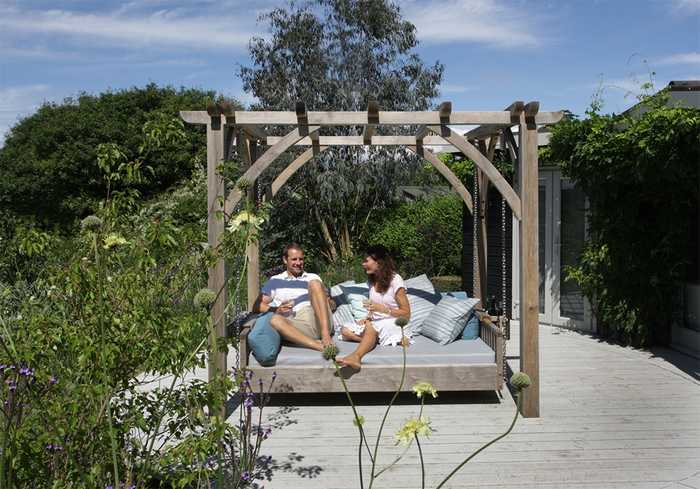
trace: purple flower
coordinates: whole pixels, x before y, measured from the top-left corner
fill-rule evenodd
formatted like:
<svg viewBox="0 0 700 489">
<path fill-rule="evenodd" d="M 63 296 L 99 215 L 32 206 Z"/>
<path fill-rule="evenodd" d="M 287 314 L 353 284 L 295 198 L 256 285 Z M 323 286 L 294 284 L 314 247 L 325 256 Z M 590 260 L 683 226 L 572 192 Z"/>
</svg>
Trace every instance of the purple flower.
<svg viewBox="0 0 700 489">
<path fill-rule="evenodd" d="M 8 383 L 8 387 L 9 391 L 15 391 L 17 387 L 17 383 L 13 380 L 11 379 L 7 379 L 6 382 L 7 385 Z"/>
<path fill-rule="evenodd" d="M 275 370 L 272 375 L 272 380 L 274 381 L 277 377 L 277 373 Z"/>
<path fill-rule="evenodd" d="M 50 384 L 52 385 L 56 385 L 58 383 L 58 379 L 54 376 L 52 375 L 49 381 Z"/>
<path fill-rule="evenodd" d="M 26 367 L 22 367 L 21 369 L 20 367 L 19 373 L 21 376 L 25 376 L 30 377 L 34 375 L 34 370 L 30 368 Z"/>
<path fill-rule="evenodd" d="M 47 444 L 45 448 L 47 449 L 45 450 L 52 451 L 53 449 L 53 445 L 51 444 Z"/>
<path fill-rule="evenodd" d="M 245 400 L 244 401 L 244 407 L 246 408 L 250 408 L 254 405 L 254 401 L 253 396 L 246 396 Z"/>
<path fill-rule="evenodd" d="M 251 478 L 250 474 L 248 471 L 244 471 L 242 475 L 241 476 L 242 480 L 246 482 L 250 482 Z"/>
</svg>

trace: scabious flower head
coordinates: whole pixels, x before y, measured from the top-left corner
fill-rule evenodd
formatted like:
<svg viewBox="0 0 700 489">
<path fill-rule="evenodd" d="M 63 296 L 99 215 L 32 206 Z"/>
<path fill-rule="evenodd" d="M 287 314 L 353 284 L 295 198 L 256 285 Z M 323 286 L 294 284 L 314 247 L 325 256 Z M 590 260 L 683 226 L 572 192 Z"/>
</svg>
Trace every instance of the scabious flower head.
<svg viewBox="0 0 700 489">
<path fill-rule="evenodd" d="M 251 480 L 251 476 L 249 472 L 248 471 L 244 471 L 241 476 L 241 479 L 245 482 L 250 482 Z"/>
<path fill-rule="evenodd" d="M 516 390 L 521 391 L 527 388 L 531 385 L 531 380 L 527 374 L 523 372 L 517 372 L 510 378 L 510 383 Z"/>
<path fill-rule="evenodd" d="M 426 417 L 422 416 L 419 418 L 411 418 L 407 420 L 400 430 L 395 434 L 396 444 L 408 445 L 413 440 L 415 436 L 430 436 L 432 430 L 429 419 Z"/>
<path fill-rule="evenodd" d="M 56 385 L 58 383 L 58 379 L 54 376 L 52 375 L 49 380 L 49 383 L 52 385 Z"/>
<path fill-rule="evenodd" d="M 207 309 L 216 299 L 216 293 L 212 290 L 207 288 L 203 288 L 198 291 L 193 300 L 195 308 Z"/>
<path fill-rule="evenodd" d="M 102 225 L 103 221 L 98 217 L 94 215 L 89 215 L 82 220 L 80 225 L 82 229 L 90 231 L 94 231 L 99 229 Z"/>
<path fill-rule="evenodd" d="M 405 316 L 400 316 L 395 320 L 395 324 L 400 327 L 403 328 L 409 323 L 408 318 L 404 317 Z"/>
<path fill-rule="evenodd" d="M 252 184 L 250 181 L 244 178 L 240 178 L 236 183 L 236 187 L 242 192 L 243 192 L 251 188 Z"/>
<path fill-rule="evenodd" d="M 111 233 L 103 239 L 104 243 L 103 248 L 108 250 L 123 245 L 128 244 L 128 241 L 124 238 L 115 233 Z"/>
<path fill-rule="evenodd" d="M 230 222 L 227 228 L 229 232 L 235 232 L 240 229 L 243 224 L 248 224 L 252 226 L 256 229 L 260 229 L 260 227 L 264 221 L 264 219 L 250 212 L 244 210 L 237 214 Z"/>
<path fill-rule="evenodd" d="M 434 398 L 438 397 L 437 391 L 433 385 L 428 382 L 419 382 L 412 387 L 412 391 L 416 394 L 418 398 L 422 398 L 424 395 L 429 394 Z"/>
<path fill-rule="evenodd" d="M 322 355 L 325 360 L 334 360 L 337 355 L 338 355 L 339 351 L 338 347 L 334 344 L 331 344 L 326 346 L 323 350 Z"/>
</svg>

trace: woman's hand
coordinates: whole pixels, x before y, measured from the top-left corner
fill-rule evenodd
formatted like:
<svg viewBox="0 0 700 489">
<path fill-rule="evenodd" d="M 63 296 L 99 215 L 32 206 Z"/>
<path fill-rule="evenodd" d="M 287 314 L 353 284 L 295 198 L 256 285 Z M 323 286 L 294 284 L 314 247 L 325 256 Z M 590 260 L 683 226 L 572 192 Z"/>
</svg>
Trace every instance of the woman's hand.
<svg viewBox="0 0 700 489">
<path fill-rule="evenodd" d="M 366 307 L 370 313 L 377 312 L 375 313 L 389 314 L 391 309 L 387 306 L 383 304 L 379 303 L 369 302 L 369 303 Z"/>
</svg>

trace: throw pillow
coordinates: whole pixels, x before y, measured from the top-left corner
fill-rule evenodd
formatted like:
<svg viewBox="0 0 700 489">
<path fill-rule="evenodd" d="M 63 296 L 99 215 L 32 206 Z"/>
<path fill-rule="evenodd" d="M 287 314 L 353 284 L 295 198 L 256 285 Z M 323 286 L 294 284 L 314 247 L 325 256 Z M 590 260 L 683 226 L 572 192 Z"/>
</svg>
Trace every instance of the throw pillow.
<svg viewBox="0 0 700 489">
<path fill-rule="evenodd" d="M 407 334 L 412 334 L 419 333 L 422 325 L 426 318 L 428 317 L 435 306 L 440 300 L 441 296 L 435 292 L 434 286 L 427 276 L 424 274 L 419 276 L 411 278 L 405 281 L 408 299 L 411 310 L 411 316 L 406 329 Z"/>
<path fill-rule="evenodd" d="M 341 304 L 336 310 L 333 314 L 333 321 L 336 331 L 339 332 L 341 327 L 345 325 L 350 323 L 354 323 L 355 319 L 352 312 L 352 306 L 349 304 Z"/>
<path fill-rule="evenodd" d="M 369 292 L 369 288 L 366 283 L 362 284 L 354 283 L 349 285 L 341 285 L 346 303 L 350 305 L 354 319 L 363 319 L 367 317 L 368 311 L 362 301 L 368 300 Z"/>
<path fill-rule="evenodd" d="M 281 338 L 279 334 L 270 324 L 270 320 L 273 314 L 269 311 L 259 317 L 247 337 L 248 348 L 261 366 L 270 366 L 274 365 L 281 348 Z"/>
<path fill-rule="evenodd" d="M 462 334 L 462 340 L 472 340 L 476 339 L 480 337 L 480 322 L 478 317 L 472 310 L 472 312 L 467 322 Z"/>
<path fill-rule="evenodd" d="M 443 297 L 448 296 L 456 298 L 466 300 L 464 299 L 468 299 L 468 295 L 466 291 L 451 291 L 449 292 L 441 292 L 441 296 Z"/>
<path fill-rule="evenodd" d="M 467 321 L 475 306 L 479 303 L 479 299 L 471 299 L 463 300 L 448 296 L 442 298 L 432 311 L 421 327 L 420 334 L 430 338 L 442 345 L 448 344 L 453 341 L 462 333 Z"/>
</svg>

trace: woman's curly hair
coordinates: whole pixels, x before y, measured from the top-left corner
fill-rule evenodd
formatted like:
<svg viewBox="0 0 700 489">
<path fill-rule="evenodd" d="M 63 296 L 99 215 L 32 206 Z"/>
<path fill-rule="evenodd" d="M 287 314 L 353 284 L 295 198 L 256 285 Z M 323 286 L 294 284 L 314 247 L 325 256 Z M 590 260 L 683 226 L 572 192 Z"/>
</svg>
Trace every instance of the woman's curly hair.
<svg viewBox="0 0 700 489">
<path fill-rule="evenodd" d="M 370 286 L 374 286 L 376 291 L 380 293 L 385 293 L 389 288 L 392 280 L 395 274 L 396 268 L 394 261 L 385 247 L 381 245 L 375 245 L 367 248 L 365 256 L 370 257 L 379 264 L 377 272 L 369 275 L 368 280 Z"/>
</svg>

